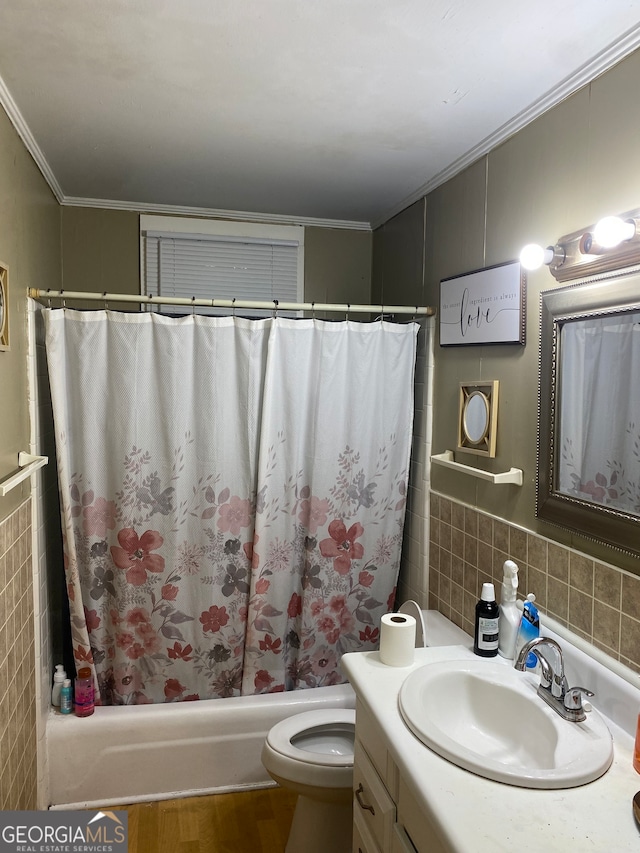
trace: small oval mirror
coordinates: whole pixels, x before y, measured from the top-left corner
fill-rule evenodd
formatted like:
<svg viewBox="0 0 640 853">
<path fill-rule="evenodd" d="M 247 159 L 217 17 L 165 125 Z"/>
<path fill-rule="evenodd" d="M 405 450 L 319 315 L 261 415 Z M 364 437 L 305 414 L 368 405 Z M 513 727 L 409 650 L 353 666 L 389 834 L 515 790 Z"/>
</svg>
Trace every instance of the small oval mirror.
<svg viewBox="0 0 640 853">
<path fill-rule="evenodd" d="M 487 398 L 481 391 L 475 391 L 467 399 L 463 415 L 463 423 L 464 431 L 468 440 L 473 444 L 479 444 L 486 436 L 489 425 L 489 407 Z"/>
</svg>

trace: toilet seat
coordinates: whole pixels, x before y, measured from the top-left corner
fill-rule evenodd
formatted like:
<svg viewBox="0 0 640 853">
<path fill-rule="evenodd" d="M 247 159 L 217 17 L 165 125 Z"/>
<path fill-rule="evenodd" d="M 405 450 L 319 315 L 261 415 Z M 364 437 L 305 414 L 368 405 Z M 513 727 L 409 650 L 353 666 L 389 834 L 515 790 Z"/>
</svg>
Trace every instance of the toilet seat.
<svg viewBox="0 0 640 853">
<path fill-rule="evenodd" d="M 328 710 L 310 711 L 294 715 L 278 723 L 270 729 L 267 735 L 266 742 L 273 751 L 289 760 L 314 765 L 339 768 L 353 766 L 353 747 L 349 748 L 344 741 L 345 734 L 352 743 L 355 732 L 355 709 L 329 709 Z M 336 747 L 340 752 L 326 752 L 312 749 L 314 737 L 330 741 L 332 734 L 336 735 Z M 310 748 L 304 748 L 305 741 Z"/>
</svg>

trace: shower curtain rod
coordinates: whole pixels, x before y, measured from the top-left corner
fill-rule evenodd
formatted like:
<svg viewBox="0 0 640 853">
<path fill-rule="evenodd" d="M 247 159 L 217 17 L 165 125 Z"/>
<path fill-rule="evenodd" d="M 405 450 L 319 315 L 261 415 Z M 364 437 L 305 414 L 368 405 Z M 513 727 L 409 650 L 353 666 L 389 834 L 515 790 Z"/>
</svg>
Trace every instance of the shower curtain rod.
<svg viewBox="0 0 640 853">
<path fill-rule="evenodd" d="M 313 311 L 384 314 L 410 314 L 416 316 L 433 316 L 436 312 L 435 308 L 428 306 L 399 306 L 395 305 L 304 302 L 257 301 L 234 299 L 210 299 L 166 297 L 129 294 L 86 292 L 29 288 L 28 295 L 37 300 L 50 299 L 96 301 L 107 303 L 111 302 L 147 304 L 161 304 L 181 306 L 237 309 L 263 309 L 277 311 Z"/>
</svg>

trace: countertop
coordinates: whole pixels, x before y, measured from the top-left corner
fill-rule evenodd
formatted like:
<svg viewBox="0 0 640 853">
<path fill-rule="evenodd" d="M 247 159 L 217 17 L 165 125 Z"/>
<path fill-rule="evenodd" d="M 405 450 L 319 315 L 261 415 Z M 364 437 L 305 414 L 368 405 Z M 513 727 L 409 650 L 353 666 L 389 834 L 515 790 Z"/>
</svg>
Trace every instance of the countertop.
<svg viewBox="0 0 640 853">
<path fill-rule="evenodd" d="M 632 797 L 640 788 L 640 776 L 632 766 L 634 738 L 600 710 L 612 734 L 614 745 L 613 764 L 601 778 L 581 787 L 552 790 L 534 790 L 491 781 L 459 768 L 424 746 L 405 725 L 398 708 L 398 693 L 405 678 L 416 669 L 431 662 L 471 658 L 478 660 L 470 645 L 416 648 L 413 665 L 405 667 L 390 667 L 381 662 L 378 652 L 350 653 L 343 656 L 342 665 L 359 697 L 388 736 L 388 749 L 421 808 L 453 853 L 515 853 L 519 851 L 592 851 L 596 853 L 640 852 L 640 831 L 633 817 Z M 636 702 L 634 712 L 640 711 L 640 691 L 628 685 L 620 685 L 624 704 Z"/>
</svg>

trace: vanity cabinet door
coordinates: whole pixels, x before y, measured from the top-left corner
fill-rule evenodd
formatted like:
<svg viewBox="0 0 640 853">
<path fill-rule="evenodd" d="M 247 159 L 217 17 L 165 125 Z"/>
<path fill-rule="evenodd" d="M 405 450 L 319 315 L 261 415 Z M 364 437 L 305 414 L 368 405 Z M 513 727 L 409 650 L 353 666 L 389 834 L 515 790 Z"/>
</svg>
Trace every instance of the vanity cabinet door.
<svg viewBox="0 0 640 853">
<path fill-rule="evenodd" d="M 398 823 L 405 828 L 413 846 L 409 847 L 410 852 L 415 849 L 416 853 L 451 853 L 450 848 L 445 845 L 405 782 L 401 777 L 399 789 L 398 810 Z"/>
<path fill-rule="evenodd" d="M 387 791 L 360 741 L 356 738 L 354 749 L 354 814 L 358 814 L 363 819 L 359 822 L 367 827 L 372 838 L 383 853 L 388 853 L 391 849 L 392 832 L 395 821 L 395 804 Z"/>
<path fill-rule="evenodd" d="M 412 843 L 404 829 L 401 825 L 396 823 L 394 825 L 392 839 L 391 853 L 418 853 Z"/>
</svg>

